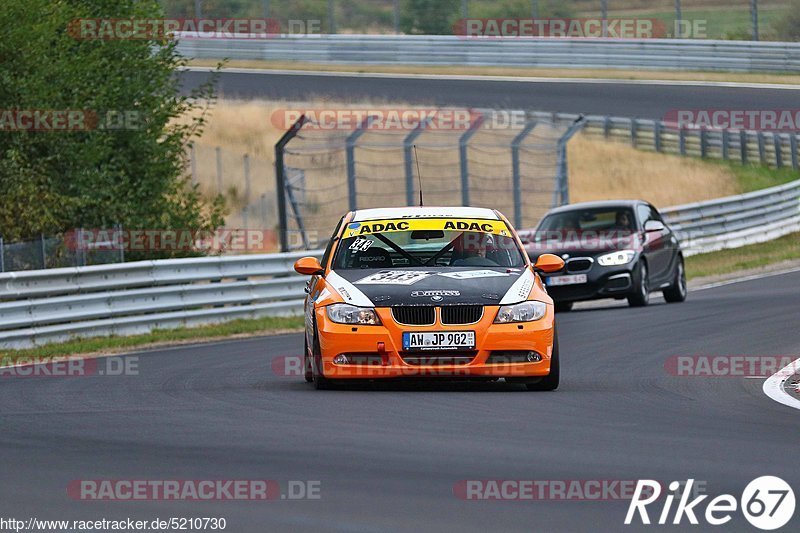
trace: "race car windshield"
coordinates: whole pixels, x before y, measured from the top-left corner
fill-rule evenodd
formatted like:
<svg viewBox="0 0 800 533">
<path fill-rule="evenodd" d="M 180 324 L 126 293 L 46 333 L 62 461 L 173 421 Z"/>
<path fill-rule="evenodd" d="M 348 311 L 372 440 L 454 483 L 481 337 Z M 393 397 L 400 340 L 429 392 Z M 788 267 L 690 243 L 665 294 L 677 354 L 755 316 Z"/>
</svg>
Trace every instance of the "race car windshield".
<svg viewBox="0 0 800 533">
<path fill-rule="evenodd" d="M 412 220 L 378 221 L 351 224 L 346 228 L 333 263 L 333 269 L 350 269 L 412 267 L 479 267 L 520 268 L 525 265 L 524 257 L 509 229 L 502 221 L 482 221 L 443 219 L 416 219 Z"/>
<path fill-rule="evenodd" d="M 633 211 L 628 208 L 593 208 L 595 209 L 572 210 L 553 214 L 548 216 L 542 221 L 537 229 L 534 240 L 540 240 L 549 232 L 555 231 L 568 232 L 628 232 L 635 231 L 635 222 Z"/>
</svg>

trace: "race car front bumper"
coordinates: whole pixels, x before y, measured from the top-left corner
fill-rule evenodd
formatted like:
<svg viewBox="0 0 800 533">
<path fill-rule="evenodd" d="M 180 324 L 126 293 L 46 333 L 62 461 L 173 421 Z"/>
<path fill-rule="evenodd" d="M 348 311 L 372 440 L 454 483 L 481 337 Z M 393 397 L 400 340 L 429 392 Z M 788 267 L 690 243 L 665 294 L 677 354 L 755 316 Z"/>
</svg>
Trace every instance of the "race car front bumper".
<svg viewBox="0 0 800 533">
<path fill-rule="evenodd" d="M 326 315 L 324 308 L 316 309 L 316 318 L 321 355 L 322 374 L 327 378 L 338 379 L 433 378 L 458 378 L 541 377 L 549 375 L 553 346 L 553 307 L 549 304 L 545 316 L 538 321 L 522 323 L 494 324 L 498 306 L 485 306 L 482 318 L 476 323 L 464 325 L 443 325 L 438 320 L 431 326 L 403 325 L 396 323 L 389 308 L 376 308 L 382 324 L 373 326 L 359 326 L 334 323 Z M 475 346 L 470 349 L 442 351 L 428 350 L 403 351 L 402 332 L 443 332 L 475 331 Z"/>
</svg>

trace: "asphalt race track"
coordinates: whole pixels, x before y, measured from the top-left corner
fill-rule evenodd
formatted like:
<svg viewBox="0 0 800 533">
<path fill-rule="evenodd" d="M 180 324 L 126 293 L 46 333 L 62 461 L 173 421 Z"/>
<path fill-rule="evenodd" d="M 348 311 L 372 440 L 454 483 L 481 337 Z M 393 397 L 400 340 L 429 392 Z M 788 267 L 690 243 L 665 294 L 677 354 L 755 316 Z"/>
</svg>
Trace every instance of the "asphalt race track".
<svg viewBox="0 0 800 533">
<path fill-rule="evenodd" d="M 257 72 L 225 72 L 220 75 L 218 86 L 220 94 L 227 98 L 250 99 L 254 98 L 299 100 L 328 98 L 346 102 L 365 100 L 378 103 L 392 101 L 426 105 L 456 106 L 525 109 L 647 118 L 663 118 L 668 110 L 719 109 L 731 110 L 764 109 L 796 109 L 799 89 L 760 88 L 682 85 L 673 82 L 653 85 L 635 83 L 553 82 L 502 81 L 408 78 L 401 75 L 394 77 L 368 77 Z M 208 78 L 209 74 L 203 71 L 184 71 L 182 75 L 186 89 L 196 87 Z"/>
<path fill-rule="evenodd" d="M 763 379 L 684 377 L 669 376 L 664 365 L 670 355 L 800 354 L 800 272 L 693 292 L 685 304 L 656 303 L 645 309 L 601 308 L 559 315 L 563 386 L 554 393 L 533 393 L 504 383 L 479 385 L 444 384 L 363 386 L 349 390 L 317 392 L 299 378 L 275 375 L 270 364 L 276 356 L 300 354 L 303 339 L 297 334 L 160 350 L 139 354 L 139 375 L 124 376 L 0 378 L 0 453 L 3 460 L 0 499 L 14 516 L 60 519 L 226 517 L 229 531 L 615 531 L 640 529 L 622 526 L 628 504 L 618 501 L 493 502 L 460 500 L 453 493 L 455 483 L 471 479 L 606 480 L 705 480 L 709 495 L 729 493 L 739 497 L 747 482 L 762 475 L 780 475 L 796 488 L 800 470 L 796 459 L 800 422 L 797 411 L 768 399 L 761 391 Z M 65 490 L 71 479 L 237 479 L 320 480 L 321 500 L 238 502 L 90 502 L 70 500 Z M 739 512 L 722 530 L 753 530 Z"/>
</svg>

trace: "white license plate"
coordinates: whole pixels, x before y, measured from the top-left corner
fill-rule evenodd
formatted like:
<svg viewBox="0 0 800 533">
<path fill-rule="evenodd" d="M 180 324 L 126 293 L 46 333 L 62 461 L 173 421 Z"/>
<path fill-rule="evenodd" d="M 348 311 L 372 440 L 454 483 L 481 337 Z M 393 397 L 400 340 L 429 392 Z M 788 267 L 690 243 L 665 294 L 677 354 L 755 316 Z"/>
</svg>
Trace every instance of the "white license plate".
<svg viewBox="0 0 800 533">
<path fill-rule="evenodd" d="M 577 275 L 555 276 L 546 278 L 546 284 L 550 286 L 571 285 L 578 284 L 582 284 L 587 282 L 587 274 L 579 274 Z"/>
<path fill-rule="evenodd" d="M 453 331 L 451 332 L 404 332 L 402 340 L 403 342 L 403 349 L 407 351 L 414 350 L 441 350 L 472 349 L 475 345 L 475 331 Z"/>
</svg>

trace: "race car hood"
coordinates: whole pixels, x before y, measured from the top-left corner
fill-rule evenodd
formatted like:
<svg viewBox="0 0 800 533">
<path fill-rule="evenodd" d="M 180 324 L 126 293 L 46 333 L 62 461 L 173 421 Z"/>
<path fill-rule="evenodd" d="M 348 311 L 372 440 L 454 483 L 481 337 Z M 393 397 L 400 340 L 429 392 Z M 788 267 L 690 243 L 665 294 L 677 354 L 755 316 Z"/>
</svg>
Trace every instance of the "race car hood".
<svg viewBox="0 0 800 533">
<path fill-rule="evenodd" d="M 533 285 L 534 274 L 528 269 L 450 267 L 446 268 L 418 269 L 414 268 L 402 269 L 355 269 L 331 271 L 327 278 L 328 283 L 341 294 L 345 301 L 354 305 L 384 307 L 424 305 L 496 305 L 521 302 L 526 299 Z"/>
</svg>

